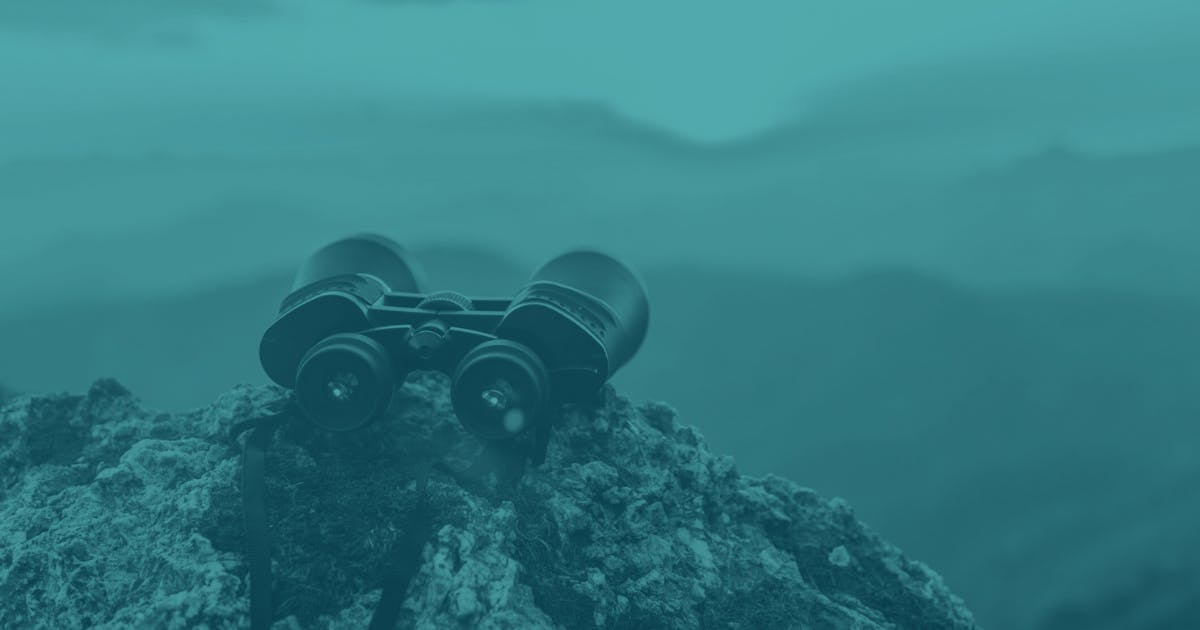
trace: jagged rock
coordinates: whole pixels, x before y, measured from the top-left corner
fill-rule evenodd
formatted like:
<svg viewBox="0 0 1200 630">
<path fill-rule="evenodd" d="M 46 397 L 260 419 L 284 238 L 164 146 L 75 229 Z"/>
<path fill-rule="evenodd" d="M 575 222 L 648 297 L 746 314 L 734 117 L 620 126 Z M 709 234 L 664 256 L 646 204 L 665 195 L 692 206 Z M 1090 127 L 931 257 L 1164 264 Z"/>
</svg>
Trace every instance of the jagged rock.
<svg viewBox="0 0 1200 630">
<path fill-rule="evenodd" d="M 634 404 L 606 386 L 599 407 L 567 407 L 558 419 L 546 462 L 511 485 L 489 478 L 480 484 L 462 484 L 447 473 L 429 472 L 426 513 L 416 514 L 417 476 L 435 460 L 464 465 L 481 445 L 459 427 L 450 407 L 447 380 L 439 374 L 417 374 L 400 389 L 386 421 L 351 434 L 322 435 L 297 422 L 279 431 L 268 454 L 268 506 L 272 531 L 277 628 L 365 628 L 376 603 L 389 549 L 424 515 L 434 523 L 406 597 L 401 628 L 914 628 L 974 628 L 972 615 L 934 572 L 905 556 L 858 521 L 845 501 L 826 499 L 783 478 L 739 476 L 731 458 L 711 454 L 697 430 L 677 422 L 672 408 L 659 403 Z M 228 436 L 234 423 L 260 414 L 284 392 L 274 387 L 237 386 L 206 407 L 172 415 L 149 410 L 115 380 L 98 380 L 86 395 L 19 397 L 0 412 L 0 628 L 232 628 L 248 626 L 247 568 L 243 552 L 239 445 Z"/>
</svg>

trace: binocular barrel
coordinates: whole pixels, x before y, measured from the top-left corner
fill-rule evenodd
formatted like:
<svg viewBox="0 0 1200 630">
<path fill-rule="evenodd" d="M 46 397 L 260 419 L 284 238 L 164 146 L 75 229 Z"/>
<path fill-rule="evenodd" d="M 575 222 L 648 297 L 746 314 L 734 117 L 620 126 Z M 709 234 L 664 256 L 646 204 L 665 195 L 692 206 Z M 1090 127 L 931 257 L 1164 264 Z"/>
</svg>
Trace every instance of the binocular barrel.
<svg viewBox="0 0 1200 630">
<path fill-rule="evenodd" d="M 361 233 L 335 241 L 323 247 L 308 257 L 297 271 L 291 288 L 293 292 L 316 282 L 337 276 L 355 274 L 368 274 L 383 282 L 390 291 L 419 293 L 424 283 L 425 274 L 412 256 L 394 240 L 377 234 Z"/>
<path fill-rule="evenodd" d="M 562 254 L 545 263 L 518 294 L 500 326 L 499 333 L 527 339 L 562 364 L 579 363 L 587 350 L 603 353 L 602 383 L 633 357 L 642 344 L 648 327 L 649 313 L 648 300 L 642 280 L 626 265 L 606 254 L 591 249 L 579 249 Z M 548 320 L 551 316 L 561 318 L 571 325 L 562 329 L 563 336 L 555 334 L 559 329 Z M 573 338 L 585 332 L 588 338 Z"/>
<path fill-rule="evenodd" d="M 546 262 L 511 300 L 466 297 L 452 292 L 423 295 L 424 273 L 413 258 L 394 241 L 376 234 L 357 234 L 334 242 L 313 253 L 300 267 L 276 319 L 264 335 L 259 351 L 264 370 L 273 381 L 295 391 L 297 405 L 314 425 L 333 431 L 350 431 L 384 415 L 396 387 L 410 370 L 436 369 L 451 377 L 451 398 L 460 423 L 481 438 L 495 441 L 518 437 L 531 428 L 544 429 L 549 402 L 575 400 L 595 393 L 641 346 L 648 328 L 649 312 L 645 286 L 633 270 L 610 256 L 587 248 L 569 251 Z"/>
</svg>

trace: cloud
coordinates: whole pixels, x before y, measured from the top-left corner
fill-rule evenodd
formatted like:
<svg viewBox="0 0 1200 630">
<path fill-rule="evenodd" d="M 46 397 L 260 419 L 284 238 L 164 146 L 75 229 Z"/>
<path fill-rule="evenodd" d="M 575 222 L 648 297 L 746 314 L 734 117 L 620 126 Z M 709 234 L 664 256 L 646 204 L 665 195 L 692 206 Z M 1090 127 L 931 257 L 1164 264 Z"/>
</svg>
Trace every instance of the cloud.
<svg viewBox="0 0 1200 630">
<path fill-rule="evenodd" d="M 277 17 L 286 14 L 310 14 L 315 9 L 324 14 L 352 12 L 355 7 L 390 8 L 474 4 L 494 4 L 489 0 L 0 0 L 0 32 L 63 36 L 107 44 L 147 44 L 170 47 L 195 44 L 201 39 L 197 27 L 200 21 L 225 22 L 247 22 Z"/>
<path fill-rule="evenodd" d="M 1144 150 L 1195 143 L 1200 137 L 1196 114 L 1200 109 L 1200 85 L 1184 80 L 1200 60 L 1200 49 L 1190 42 L 1164 38 L 1158 42 L 1133 45 L 1110 44 L 1067 51 L 1015 53 L 900 67 L 851 80 L 808 96 L 795 125 L 806 128 L 851 128 L 909 135 L 929 142 L 939 137 L 957 145 L 970 141 L 993 147 L 1018 144 L 1022 152 L 1053 141 L 1107 153 L 1131 149 Z"/>
<path fill-rule="evenodd" d="M 89 0 L 8 0 L 0 3 L 0 30 L 87 36 L 103 40 L 123 40 L 133 38 L 179 38 L 196 20 L 213 18 L 239 20 L 252 19 L 274 14 L 278 8 L 276 0 L 107 0 L 100 2 Z"/>
</svg>

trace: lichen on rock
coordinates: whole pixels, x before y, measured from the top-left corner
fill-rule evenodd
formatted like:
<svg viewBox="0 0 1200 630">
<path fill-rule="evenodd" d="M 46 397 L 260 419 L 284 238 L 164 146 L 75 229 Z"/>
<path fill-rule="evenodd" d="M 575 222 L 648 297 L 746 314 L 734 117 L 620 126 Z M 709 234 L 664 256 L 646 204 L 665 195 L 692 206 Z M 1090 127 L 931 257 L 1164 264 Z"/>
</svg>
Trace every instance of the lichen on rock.
<svg viewBox="0 0 1200 630">
<path fill-rule="evenodd" d="M 696 429 L 678 422 L 674 410 L 660 403 L 635 404 L 607 385 L 597 406 L 567 406 L 557 418 L 546 461 L 511 485 L 492 478 L 474 485 L 437 471 L 429 473 L 424 513 L 418 514 L 418 475 L 435 460 L 462 466 L 481 446 L 459 426 L 450 407 L 447 378 L 433 373 L 413 375 L 399 390 L 386 420 L 354 433 L 331 436 L 294 421 L 277 434 L 266 459 L 277 628 L 365 628 L 380 595 L 380 580 L 394 548 L 423 518 L 432 523 L 404 601 L 400 628 L 974 628 L 972 616 L 935 573 L 904 555 L 857 520 L 849 506 L 781 478 L 740 476 L 731 458 L 712 454 Z M 21 397 L 0 410 L 0 627 L 237 628 L 248 626 L 248 594 L 240 488 L 240 450 L 228 432 L 238 422 L 262 413 L 283 392 L 276 387 L 237 386 L 204 408 L 169 415 L 147 410 L 119 382 L 98 380 L 87 394 Z"/>
</svg>

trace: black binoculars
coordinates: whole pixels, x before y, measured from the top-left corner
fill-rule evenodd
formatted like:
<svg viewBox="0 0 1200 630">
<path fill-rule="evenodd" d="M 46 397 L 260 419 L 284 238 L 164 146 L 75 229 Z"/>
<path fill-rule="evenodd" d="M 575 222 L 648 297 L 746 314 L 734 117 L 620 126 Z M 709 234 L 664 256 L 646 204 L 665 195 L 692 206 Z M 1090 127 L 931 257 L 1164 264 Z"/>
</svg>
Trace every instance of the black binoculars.
<svg viewBox="0 0 1200 630">
<path fill-rule="evenodd" d="M 544 460 L 555 405 L 592 400 L 608 379 L 638 351 L 647 331 L 649 315 L 645 285 L 633 270 L 610 256 L 591 249 L 573 249 L 546 262 L 513 298 L 469 297 L 453 291 L 424 292 L 424 274 L 411 255 L 392 239 L 375 234 L 358 234 L 335 241 L 313 253 L 300 267 L 275 319 L 260 341 L 260 361 L 270 380 L 293 391 L 295 404 L 312 425 L 334 432 L 351 431 L 381 418 L 389 406 L 395 389 L 412 370 L 435 370 L 450 376 L 452 406 L 461 425 L 486 443 L 520 444 L 536 466 Z"/>
</svg>

